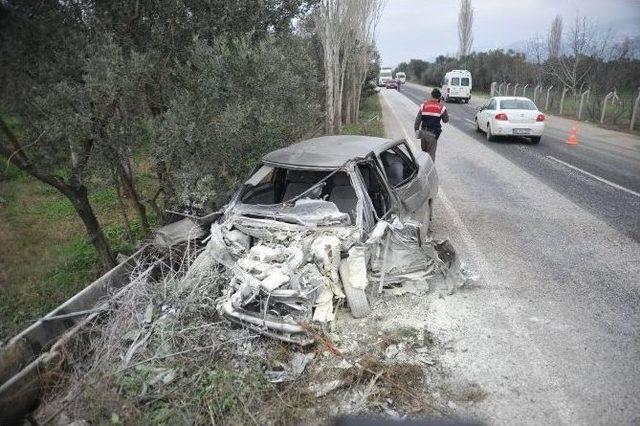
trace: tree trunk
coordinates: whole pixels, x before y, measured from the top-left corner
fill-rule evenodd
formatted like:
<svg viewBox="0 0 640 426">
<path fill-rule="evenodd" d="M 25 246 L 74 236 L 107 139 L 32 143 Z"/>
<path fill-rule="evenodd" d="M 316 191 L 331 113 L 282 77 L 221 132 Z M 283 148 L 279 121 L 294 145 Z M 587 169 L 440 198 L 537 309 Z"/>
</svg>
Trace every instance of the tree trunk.
<svg viewBox="0 0 640 426">
<path fill-rule="evenodd" d="M 86 187 L 82 185 L 76 189 L 66 185 L 61 191 L 72 203 L 76 212 L 80 217 L 84 225 L 90 240 L 97 251 L 104 271 L 108 270 L 116 266 L 116 262 L 107 240 L 104 234 L 92 208 L 89 201 Z"/>
<path fill-rule="evenodd" d="M 147 237 L 150 235 L 150 228 L 146 214 L 146 209 L 143 203 L 141 202 L 140 197 L 136 189 L 132 174 L 130 171 L 130 165 L 125 166 L 121 164 L 118 165 L 118 170 L 123 187 L 129 197 L 133 207 L 137 214 L 144 236 Z"/>
<path fill-rule="evenodd" d="M 122 187 L 118 179 L 116 172 L 112 170 L 112 176 L 116 189 L 117 200 L 121 215 L 123 219 L 128 240 L 133 244 L 135 242 L 132 233 L 129 218 L 128 218 L 126 206 L 123 200 Z"/>
<path fill-rule="evenodd" d="M 71 186 L 59 176 L 42 171 L 33 165 L 26 154 L 22 149 L 16 136 L 6 124 L 4 120 L 0 116 L 0 128 L 6 136 L 10 143 L 14 148 L 14 152 L 0 142 L 0 155 L 4 157 L 15 166 L 42 182 L 55 188 L 69 199 L 83 222 L 90 240 L 97 252 L 104 271 L 110 269 L 116 265 L 115 259 L 104 234 L 90 204 L 87 193 L 86 187 L 83 185 Z"/>
</svg>

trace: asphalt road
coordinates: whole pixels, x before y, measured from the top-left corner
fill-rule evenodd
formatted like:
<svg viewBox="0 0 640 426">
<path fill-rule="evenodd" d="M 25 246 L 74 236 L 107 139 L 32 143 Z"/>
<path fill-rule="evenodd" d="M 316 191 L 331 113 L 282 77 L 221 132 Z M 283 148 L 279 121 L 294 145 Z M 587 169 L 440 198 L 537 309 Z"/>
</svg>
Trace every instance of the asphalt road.
<svg viewBox="0 0 640 426">
<path fill-rule="evenodd" d="M 476 132 L 474 120 L 477 107 L 483 104 L 483 100 L 472 98 L 470 104 L 446 103 L 452 125 L 470 137 L 537 177 L 542 182 L 604 220 L 610 225 L 636 241 L 640 241 L 640 138 L 583 124 L 578 125 L 578 145 L 570 145 L 566 143 L 573 122 L 559 117 L 548 117 L 544 136 L 538 145 L 530 145 L 525 138 L 506 138 L 493 142 L 486 141 L 485 135 Z M 407 83 L 402 89 L 403 94 L 418 105 L 427 97 L 427 87 Z"/>
<path fill-rule="evenodd" d="M 454 406 L 458 414 L 497 424 L 636 424 L 640 423 L 640 246 L 638 242 L 638 199 L 632 194 L 609 184 L 615 184 L 637 191 L 638 175 L 629 169 L 635 160 L 632 144 L 626 159 L 621 148 L 587 149 L 589 135 L 576 147 L 565 147 L 555 120 L 539 146 L 526 145 L 523 141 L 487 143 L 464 118 L 472 117 L 472 106 L 447 104 L 453 120 L 440 137 L 437 160 L 440 189 L 434 208 L 434 231 L 436 238 L 450 238 L 464 263 L 479 275 L 478 285 L 464 287 L 451 296 L 440 297 L 441 291 L 432 292 L 423 318 L 432 333 L 449 349 L 440 359 L 456 384 L 476 383 L 484 394 Z M 382 89 L 385 128 L 389 137 L 405 137 L 413 141 L 413 122 L 421 95 L 416 88 L 403 87 L 403 92 Z M 638 140 L 622 134 L 606 143 L 619 147 Z M 548 158 L 547 154 L 610 182 L 606 183 Z M 590 155 L 614 162 L 591 169 Z"/>
</svg>

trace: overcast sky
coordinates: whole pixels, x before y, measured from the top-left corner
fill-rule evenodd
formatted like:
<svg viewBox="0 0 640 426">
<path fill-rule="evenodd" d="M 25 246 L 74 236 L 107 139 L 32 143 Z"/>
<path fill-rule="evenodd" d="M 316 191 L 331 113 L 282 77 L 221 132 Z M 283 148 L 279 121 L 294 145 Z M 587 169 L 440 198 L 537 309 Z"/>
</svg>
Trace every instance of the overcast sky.
<svg viewBox="0 0 640 426">
<path fill-rule="evenodd" d="M 506 48 L 519 45 L 531 38 L 536 34 L 545 35 L 548 27 L 557 13 L 564 18 L 565 31 L 570 25 L 578 12 L 602 28 L 611 27 L 617 37 L 640 35 L 640 0 L 472 0 L 474 11 L 473 42 L 472 51 L 482 51 L 494 48 Z M 407 61 L 412 58 L 431 60 L 442 54 L 455 54 L 458 46 L 457 35 L 457 16 L 459 8 L 459 0 L 388 0 L 378 27 L 376 38 L 382 65 L 392 67 L 403 61 Z"/>
</svg>

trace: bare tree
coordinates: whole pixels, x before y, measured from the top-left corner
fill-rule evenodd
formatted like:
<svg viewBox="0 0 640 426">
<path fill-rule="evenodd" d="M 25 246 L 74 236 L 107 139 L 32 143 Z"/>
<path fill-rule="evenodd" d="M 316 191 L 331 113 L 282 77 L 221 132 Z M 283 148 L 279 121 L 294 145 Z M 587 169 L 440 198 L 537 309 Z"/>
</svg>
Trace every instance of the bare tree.
<svg viewBox="0 0 640 426">
<path fill-rule="evenodd" d="M 353 95 L 354 91 L 360 94 L 360 87 L 364 78 L 362 69 L 372 53 L 370 48 L 373 38 L 373 32 L 382 8 L 382 0 L 354 0 L 347 2 L 336 0 L 321 0 L 316 11 L 314 18 L 317 35 L 323 47 L 323 60 L 325 76 L 325 131 L 329 134 L 336 133 L 343 122 L 348 122 L 352 119 L 354 106 Z M 346 114 L 342 114 L 344 105 Z M 361 55 L 367 55 L 364 60 Z M 345 90 L 349 93 L 345 97 Z"/>
<path fill-rule="evenodd" d="M 340 26 L 340 16 L 342 11 L 341 2 L 338 0 L 322 0 L 315 15 L 315 22 L 317 34 L 323 48 L 324 81 L 325 85 L 325 131 L 329 134 L 334 134 L 336 127 L 335 121 L 336 113 L 336 103 L 338 83 L 339 67 L 339 53 L 342 42 L 339 32 Z"/>
<path fill-rule="evenodd" d="M 544 39 L 537 33 L 533 38 L 528 41 L 526 45 L 526 50 L 528 59 L 533 63 L 534 74 L 536 83 L 541 85 L 543 74 L 543 64 L 545 53 Z"/>
<path fill-rule="evenodd" d="M 370 62 L 374 55 L 374 35 L 384 4 L 383 0 L 352 0 L 349 12 L 349 29 L 343 56 L 345 60 L 342 68 L 341 81 L 341 96 L 343 100 L 344 108 L 342 112 L 342 123 L 347 124 L 357 120 L 362 88 Z"/>
<path fill-rule="evenodd" d="M 471 51 L 473 40 L 472 28 L 473 24 L 473 9 L 471 4 L 471 0 L 461 0 L 460 9 L 458 19 L 459 57 L 467 56 Z"/>
<path fill-rule="evenodd" d="M 548 54 L 549 58 L 555 58 L 559 57 L 561 52 L 562 42 L 563 21 L 561 15 L 556 15 L 549 29 L 547 41 L 547 46 Z"/>
<path fill-rule="evenodd" d="M 570 90 L 575 97 L 588 82 L 589 77 L 596 66 L 599 58 L 603 58 L 610 45 L 611 32 L 599 33 L 593 24 L 588 21 L 585 17 L 581 17 L 577 15 L 573 25 L 568 34 L 567 41 L 567 52 L 549 63 L 550 74 L 558 80 L 562 85 Z"/>
</svg>

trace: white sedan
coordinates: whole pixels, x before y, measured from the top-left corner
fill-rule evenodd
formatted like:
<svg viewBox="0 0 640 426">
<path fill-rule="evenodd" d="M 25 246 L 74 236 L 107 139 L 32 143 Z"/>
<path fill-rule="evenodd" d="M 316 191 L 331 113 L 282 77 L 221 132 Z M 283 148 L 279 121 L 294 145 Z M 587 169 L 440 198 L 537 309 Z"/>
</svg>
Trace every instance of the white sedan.
<svg viewBox="0 0 640 426">
<path fill-rule="evenodd" d="M 486 137 L 488 141 L 493 141 L 498 136 L 519 136 L 528 137 L 532 143 L 536 144 L 540 141 L 544 128 L 545 115 L 540 112 L 533 101 L 524 97 L 493 97 L 477 111 L 475 119 L 477 132 L 486 132 Z"/>
</svg>

